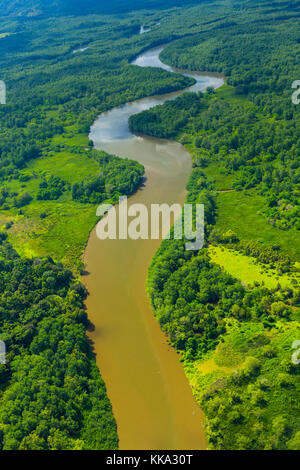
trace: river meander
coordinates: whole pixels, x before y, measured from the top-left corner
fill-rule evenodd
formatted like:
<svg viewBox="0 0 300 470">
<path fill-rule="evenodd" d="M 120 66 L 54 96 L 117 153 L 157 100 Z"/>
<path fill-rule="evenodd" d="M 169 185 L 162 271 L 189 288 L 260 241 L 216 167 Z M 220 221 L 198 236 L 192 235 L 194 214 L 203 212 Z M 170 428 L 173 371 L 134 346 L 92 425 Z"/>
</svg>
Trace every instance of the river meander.
<svg viewBox="0 0 300 470">
<path fill-rule="evenodd" d="M 121 449 L 152 449 L 161 450 L 206 449 L 206 443 L 202 412 L 194 399 L 178 355 L 168 344 L 149 306 L 145 286 L 148 267 L 155 252 L 160 245 L 160 240 L 98 240 L 95 228 L 91 233 L 85 253 L 85 264 L 89 275 L 83 278 L 90 294 L 86 302 L 89 319 L 96 328 L 89 335 L 94 344 L 98 365 L 105 383 L 117 423 Z M 95 147 L 112 154 L 137 160 L 146 167 L 146 182 L 140 190 L 130 198 L 129 203 L 141 203 L 148 207 L 153 203 L 183 203 L 186 195 L 185 186 L 192 168 L 190 155 L 182 145 L 172 141 L 133 136 L 128 127 L 128 119 L 131 115 L 173 99 L 185 91 L 204 91 L 208 86 L 217 87 L 223 84 L 223 78 L 210 74 L 180 72 L 195 78 L 197 83 L 188 89 L 169 94 L 142 99 L 111 110 L 99 116 L 91 128 L 90 135 Z M 132 63 L 141 66 L 160 67 L 170 71 L 178 71 L 160 62 L 159 55 L 163 46 L 144 52 Z"/>
</svg>

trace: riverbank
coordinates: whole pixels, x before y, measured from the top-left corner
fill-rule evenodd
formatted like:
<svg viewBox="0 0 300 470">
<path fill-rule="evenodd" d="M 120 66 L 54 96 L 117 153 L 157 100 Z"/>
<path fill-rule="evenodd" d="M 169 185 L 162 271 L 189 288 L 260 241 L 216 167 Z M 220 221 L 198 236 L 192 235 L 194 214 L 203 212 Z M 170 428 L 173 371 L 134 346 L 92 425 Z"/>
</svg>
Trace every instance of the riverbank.
<svg viewBox="0 0 300 470">
<path fill-rule="evenodd" d="M 98 240 L 94 230 L 91 234 L 84 257 L 86 268 L 90 274 L 84 280 L 90 294 L 86 302 L 88 315 L 95 327 L 90 336 L 97 354 L 97 361 L 104 378 L 117 422 L 121 449 L 205 449 L 206 445 L 202 414 L 195 401 L 178 357 L 162 332 L 150 309 L 145 288 L 148 267 L 159 245 L 160 240 Z M 223 83 L 222 78 L 194 73 L 193 77 L 196 83 L 186 90 L 147 98 L 121 106 L 100 116 L 91 129 L 90 138 L 98 148 L 122 157 L 134 158 L 145 166 L 146 185 L 130 199 L 128 203 L 141 203 L 147 206 L 154 203 L 183 203 L 186 195 L 185 185 L 192 169 L 190 155 L 181 145 L 175 142 L 132 135 L 128 127 L 128 118 L 132 115 L 176 98 L 185 91 L 203 91 L 210 86 L 218 86 Z M 133 61 L 133 65 L 144 67 L 160 67 L 159 55 L 163 47 L 158 47 L 144 53 Z"/>
</svg>

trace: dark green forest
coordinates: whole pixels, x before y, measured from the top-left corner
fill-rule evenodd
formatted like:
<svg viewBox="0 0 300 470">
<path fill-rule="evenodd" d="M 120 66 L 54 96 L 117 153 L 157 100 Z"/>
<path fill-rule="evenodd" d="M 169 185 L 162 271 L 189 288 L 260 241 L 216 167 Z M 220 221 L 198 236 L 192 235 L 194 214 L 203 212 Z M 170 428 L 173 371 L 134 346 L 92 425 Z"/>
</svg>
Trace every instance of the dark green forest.
<svg viewBox="0 0 300 470">
<path fill-rule="evenodd" d="M 100 175 L 86 181 L 84 180 L 79 183 L 75 183 L 72 188 L 72 199 L 84 203 L 98 204 L 110 199 L 113 203 L 119 202 L 119 196 L 126 195 L 130 195 L 136 191 L 141 184 L 144 171 L 143 166 L 137 162 L 126 159 L 121 159 L 115 156 L 93 150 L 90 154 L 99 163 L 101 170 Z"/>
<path fill-rule="evenodd" d="M 184 144 L 192 153 L 194 170 L 187 185 L 189 203 L 205 203 L 206 233 L 206 248 L 195 254 L 186 252 L 183 243 L 173 240 L 164 242 L 153 260 L 149 273 L 148 290 L 155 315 L 173 345 L 180 353 L 196 397 L 207 415 L 207 433 L 210 449 L 299 449 L 299 410 L 297 399 L 299 392 L 299 367 L 291 363 L 291 346 L 294 337 L 299 336 L 299 283 L 296 275 L 289 289 L 281 287 L 279 275 L 277 287 L 272 289 L 259 282 L 247 287 L 211 261 L 208 246 L 217 245 L 254 258 L 262 266 L 275 268 L 278 274 L 288 273 L 294 276 L 298 272 L 300 216 L 299 207 L 299 163 L 300 157 L 299 136 L 299 108 L 292 101 L 292 83 L 300 76 L 299 59 L 300 54 L 297 4 L 295 11 L 284 7 L 280 15 L 274 8 L 270 22 L 262 20 L 241 25 L 232 24 L 212 36 L 208 33 L 202 33 L 174 42 L 160 54 L 163 61 L 182 69 L 214 71 L 225 74 L 227 85 L 216 92 L 185 94 L 173 101 L 131 117 L 130 126 L 133 131 L 161 138 L 174 138 Z M 235 232 L 220 219 L 223 188 L 233 203 L 238 196 L 262 200 L 264 224 L 276 233 L 275 243 L 269 243 L 267 230 L 257 233 L 257 239 L 252 238 L 250 218 L 243 220 L 247 237 Z M 201 362 L 213 357 L 216 364 L 228 370 L 226 374 L 216 371 L 201 377 Z M 282 232 L 288 233 L 287 244 L 281 241 Z"/>
<path fill-rule="evenodd" d="M 54 263 L 52 259 L 21 259 L 6 240 L 5 233 L 1 233 L 1 287 L 0 316 L 1 338 L 5 341 L 8 352 L 6 365 L 0 365 L 0 390 L 1 396 L 0 419 L 0 437 L 1 449 L 12 450 L 20 449 L 25 450 L 99 449 L 116 448 L 118 444 L 116 427 L 103 381 L 100 377 L 85 334 L 89 322 L 83 304 L 87 294 L 83 285 L 76 280 L 70 270 L 66 270 L 61 264 Z"/>
</svg>

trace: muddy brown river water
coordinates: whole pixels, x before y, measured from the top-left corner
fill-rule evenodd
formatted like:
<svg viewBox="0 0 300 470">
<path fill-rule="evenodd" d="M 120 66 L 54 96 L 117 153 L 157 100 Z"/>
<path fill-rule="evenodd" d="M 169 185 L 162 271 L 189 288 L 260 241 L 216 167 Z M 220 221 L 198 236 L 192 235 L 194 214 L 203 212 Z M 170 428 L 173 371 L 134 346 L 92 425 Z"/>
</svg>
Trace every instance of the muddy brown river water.
<svg viewBox="0 0 300 470">
<path fill-rule="evenodd" d="M 96 328 L 89 336 L 93 342 L 99 368 L 104 379 L 117 423 L 121 449 L 139 450 L 144 449 L 163 450 L 206 449 L 206 443 L 202 412 L 194 399 L 178 355 L 168 344 L 150 308 L 145 288 L 147 272 L 152 258 L 160 244 L 160 240 L 98 240 L 95 228 L 91 233 L 85 253 L 85 264 L 89 275 L 83 279 L 90 293 L 86 303 L 89 319 Z M 190 155 L 180 144 L 171 141 L 135 136 L 128 130 L 128 119 L 131 115 L 178 97 L 183 91 L 144 99 L 114 109 L 99 116 L 91 128 L 90 135 L 95 147 L 116 155 L 137 160 L 146 167 L 146 184 L 130 199 L 129 203 L 141 203 L 149 207 L 153 203 L 183 203 L 185 198 L 185 186 L 192 168 Z M 195 78 L 197 83 L 185 91 L 203 91 L 209 86 L 216 88 L 223 84 L 223 78 L 209 74 L 180 72 Z M 172 71 L 176 71 L 159 60 L 163 46 L 145 52 L 132 63 L 141 66 L 159 67 Z"/>
</svg>

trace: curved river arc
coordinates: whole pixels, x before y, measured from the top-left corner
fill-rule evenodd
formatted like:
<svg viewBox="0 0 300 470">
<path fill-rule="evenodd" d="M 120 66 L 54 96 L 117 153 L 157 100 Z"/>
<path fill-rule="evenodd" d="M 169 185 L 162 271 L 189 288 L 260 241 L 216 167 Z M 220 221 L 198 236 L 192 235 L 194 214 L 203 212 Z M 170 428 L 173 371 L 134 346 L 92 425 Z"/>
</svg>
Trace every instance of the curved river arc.
<svg viewBox="0 0 300 470">
<path fill-rule="evenodd" d="M 89 336 L 93 342 L 99 368 L 104 379 L 117 423 L 121 449 L 144 449 L 163 450 L 206 449 L 206 443 L 202 412 L 192 396 L 192 392 L 177 354 L 169 345 L 150 308 L 145 288 L 147 273 L 152 258 L 160 244 L 160 240 L 98 240 L 95 228 L 91 233 L 85 252 L 85 263 L 88 274 L 83 280 L 90 293 L 86 302 L 89 319 L 96 328 Z M 185 186 L 192 169 L 190 154 L 179 143 L 147 137 L 137 137 L 128 130 L 128 118 L 132 115 L 177 97 L 185 91 L 203 91 L 209 86 L 216 88 L 225 82 L 219 75 L 180 72 L 194 77 L 197 83 L 190 88 L 173 93 L 142 99 L 111 110 L 99 116 L 91 128 L 90 135 L 95 147 L 112 154 L 137 160 L 146 167 L 146 184 L 130 199 L 129 203 L 142 203 L 149 208 L 152 203 L 184 203 L 186 193 Z M 132 63 L 140 66 L 160 67 L 170 71 L 178 71 L 160 62 L 159 55 L 164 45 L 143 53 Z"/>
</svg>

